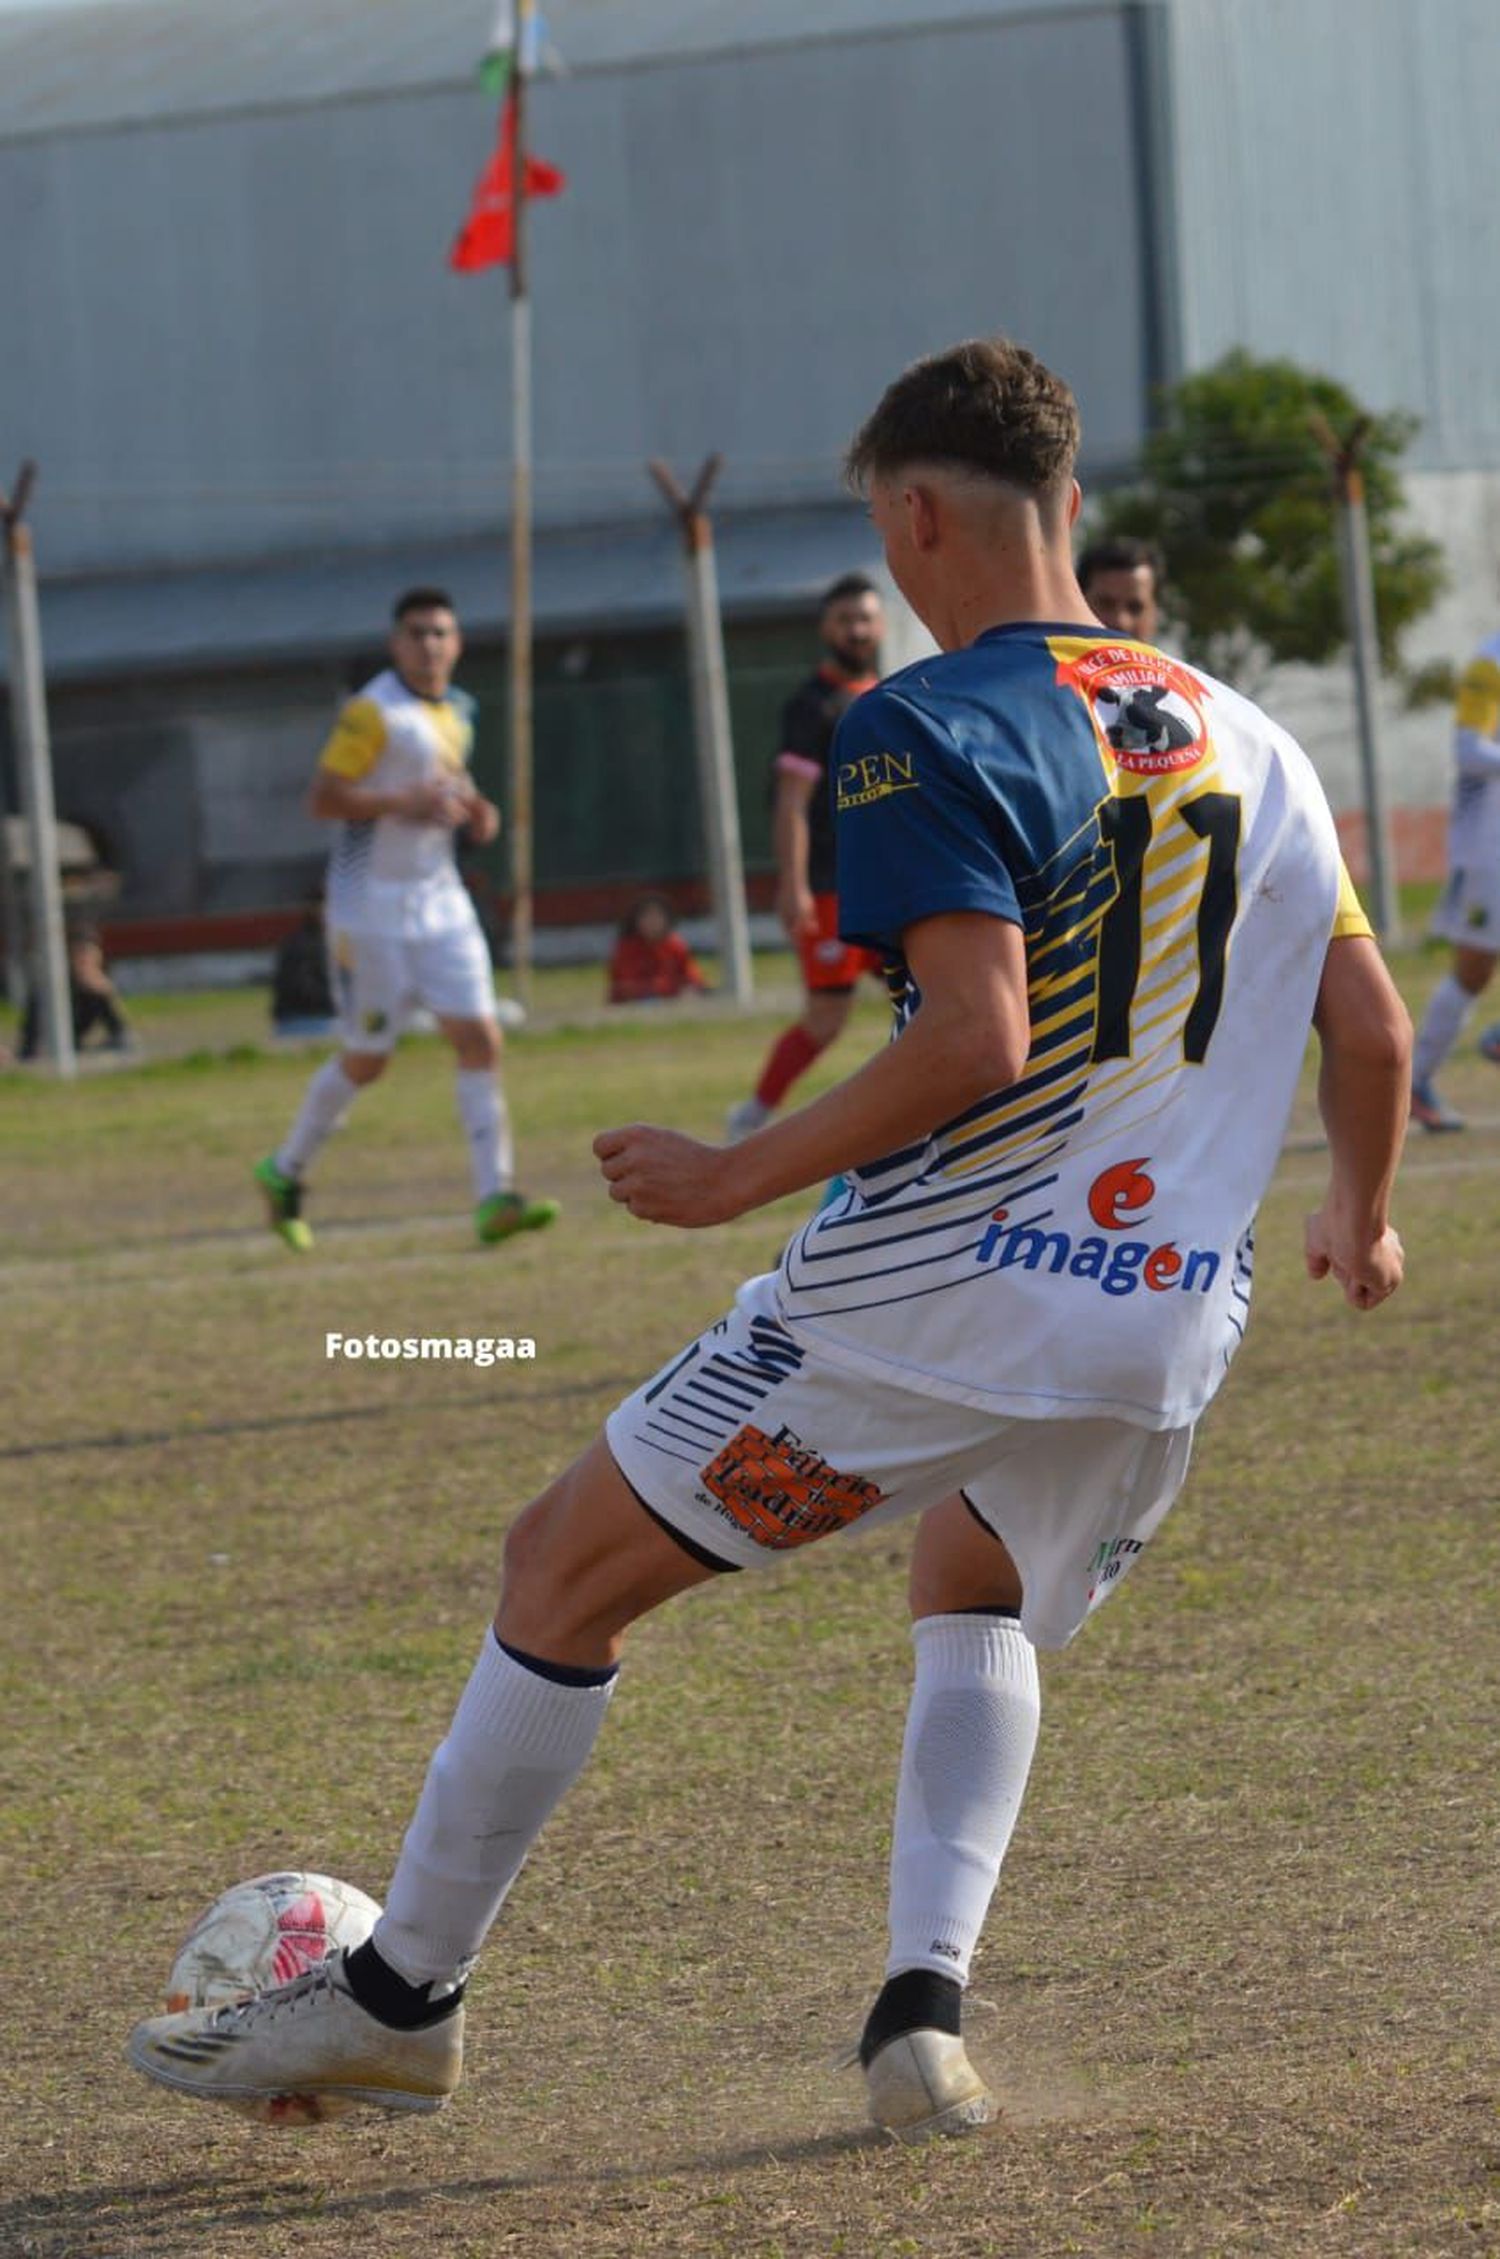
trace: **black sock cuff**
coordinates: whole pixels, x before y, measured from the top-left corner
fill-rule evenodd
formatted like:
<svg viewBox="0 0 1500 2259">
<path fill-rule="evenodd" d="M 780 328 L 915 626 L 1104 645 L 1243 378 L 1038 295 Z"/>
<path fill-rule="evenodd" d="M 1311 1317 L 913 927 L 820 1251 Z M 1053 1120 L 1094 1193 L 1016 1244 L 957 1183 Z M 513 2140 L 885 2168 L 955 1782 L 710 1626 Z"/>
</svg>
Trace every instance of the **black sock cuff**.
<svg viewBox="0 0 1500 2259">
<path fill-rule="evenodd" d="M 618 1665 L 596 1668 L 577 1667 L 553 1662 L 535 1656 L 512 1645 L 497 1635 L 496 1642 L 506 1656 L 535 1675 L 556 1684 L 573 1688 L 601 1687 L 610 1683 L 618 1674 Z"/>
<path fill-rule="evenodd" d="M 894 2039 L 917 2029 L 931 2029 L 956 2037 L 961 2035 L 962 1987 L 956 1978 L 923 1968 L 904 1970 L 886 1981 L 868 2017 L 859 2046 L 860 2065 L 867 2067 L 879 2050 Z"/>
<path fill-rule="evenodd" d="M 372 1938 L 344 1955 L 344 1976 L 349 1990 L 358 2005 L 379 2022 L 390 2028 L 405 2030 L 419 2029 L 442 2021 L 459 2007 L 466 1986 L 461 1982 L 434 2003 L 429 1982 L 416 1987 L 400 1976 L 379 1954 Z"/>
</svg>

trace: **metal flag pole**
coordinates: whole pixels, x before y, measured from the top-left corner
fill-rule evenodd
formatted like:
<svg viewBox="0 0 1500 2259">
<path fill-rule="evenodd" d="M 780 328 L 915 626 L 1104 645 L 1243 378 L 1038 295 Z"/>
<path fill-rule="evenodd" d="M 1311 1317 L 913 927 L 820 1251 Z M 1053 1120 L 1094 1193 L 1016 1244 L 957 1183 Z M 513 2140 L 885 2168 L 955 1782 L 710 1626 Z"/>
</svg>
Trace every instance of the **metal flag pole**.
<svg viewBox="0 0 1500 2259">
<path fill-rule="evenodd" d="M 534 0 L 517 0 L 513 25 L 514 46 L 507 95 L 513 105 L 512 172 L 513 253 L 510 265 L 512 430 L 512 492 L 509 687 L 510 758 L 508 823 L 512 888 L 512 956 L 515 984 L 521 1003 L 531 1005 L 534 897 L 533 812 L 533 717 L 531 316 L 527 263 L 527 132 L 526 63 L 533 44 Z"/>
<path fill-rule="evenodd" d="M 12 498 L 0 491 L 7 643 L 9 651 L 12 730 L 17 748 L 20 796 L 27 829 L 30 859 L 29 904 L 33 961 L 32 976 L 40 1008 L 40 1047 L 60 1078 L 71 1078 L 77 1073 L 66 953 L 39 612 L 31 536 L 22 520 L 37 473 L 34 463 L 23 464 Z"/>
</svg>

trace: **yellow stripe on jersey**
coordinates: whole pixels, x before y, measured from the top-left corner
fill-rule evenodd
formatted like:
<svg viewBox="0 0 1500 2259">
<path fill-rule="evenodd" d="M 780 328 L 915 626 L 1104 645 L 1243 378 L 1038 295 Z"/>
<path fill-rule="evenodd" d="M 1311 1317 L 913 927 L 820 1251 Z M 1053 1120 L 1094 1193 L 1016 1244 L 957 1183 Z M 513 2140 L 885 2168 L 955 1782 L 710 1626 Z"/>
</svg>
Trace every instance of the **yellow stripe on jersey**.
<svg viewBox="0 0 1500 2259">
<path fill-rule="evenodd" d="M 1500 662 L 1490 656 L 1482 656 L 1471 662 L 1460 679 L 1455 711 L 1455 724 L 1458 729 L 1471 731 L 1484 738 L 1494 738 L 1500 734 Z"/>
<path fill-rule="evenodd" d="M 371 772 L 386 745 L 386 722 L 382 710 L 372 699 L 356 698 L 346 703 L 320 756 L 319 768 L 350 781 L 359 781 Z"/>
<path fill-rule="evenodd" d="M 1373 930 L 1361 904 L 1352 880 L 1342 857 L 1340 857 L 1339 872 L 1339 894 L 1330 938 L 1362 937 L 1373 938 Z"/>
<path fill-rule="evenodd" d="M 467 717 L 451 704 L 428 702 L 425 710 L 437 736 L 440 760 L 444 767 L 457 774 L 466 772 L 472 744 L 473 728 Z"/>
</svg>

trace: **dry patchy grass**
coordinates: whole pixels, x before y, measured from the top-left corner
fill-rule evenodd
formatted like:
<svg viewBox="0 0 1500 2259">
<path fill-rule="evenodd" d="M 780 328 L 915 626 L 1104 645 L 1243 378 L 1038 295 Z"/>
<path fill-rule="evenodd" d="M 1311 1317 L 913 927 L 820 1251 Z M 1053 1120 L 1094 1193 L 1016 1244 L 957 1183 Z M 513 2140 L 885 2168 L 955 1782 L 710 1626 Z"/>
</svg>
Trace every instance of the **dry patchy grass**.
<svg viewBox="0 0 1500 2259">
<path fill-rule="evenodd" d="M 0 2253 L 46 2259 L 332 2259 L 333 2254 L 733 2255 L 733 2259 L 1051 2259 L 1052 2254 L 1432 2255 L 1500 2250 L 1492 1747 L 1497 1681 L 1494 1326 L 1500 1147 L 1495 1124 L 1413 1151 L 1402 1206 L 1413 1276 L 1399 1302 L 1363 1324 L 1299 1277 L 1295 1223 L 1318 1178 L 1306 1106 L 1267 1212 L 1257 1318 L 1178 1511 L 1118 1599 L 1045 1677 L 1044 1734 L 1032 1790 L 977 1970 L 969 2029 L 1009 2108 L 993 2135 L 928 2153 L 890 2149 L 864 2130 L 858 2082 L 826 2068 L 879 1980 L 887 1816 L 907 1681 L 902 1535 L 876 1534 L 699 1594 L 640 1628 L 597 1760 L 542 1841 L 474 1989 L 472 2075 L 442 2122 L 270 2136 L 160 2096 L 127 2073 L 118 2053 L 190 1915 L 233 1876 L 291 1862 L 334 1869 L 376 1891 L 485 1619 L 502 1528 L 634 1378 L 722 1307 L 735 1278 L 769 1259 L 793 1208 L 702 1237 L 647 1233 L 608 1207 L 586 1154 L 595 1125 L 646 1111 L 711 1130 L 769 1028 L 706 1019 L 536 1034 L 515 1045 L 510 1079 L 531 1181 L 568 1199 L 557 1234 L 485 1255 L 466 1246 L 461 1156 L 438 1056 L 419 1045 L 326 1160 L 318 1259 L 296 1266 L 255 1225 L 245 1172 L 294 1101 L 306 1064 L 267 1056 L 0 1092 L 13 1218 L 6 1247 L 5 1598 Z M 494 1369 L 328 1365 L 323 1334 L 325 1330 L 535 1334 L 538 1364 Z M 1476 1064 L 1449 1079 L 1479 1117 L 1500 1113 L 1500 1084 Z"/>
</svg>

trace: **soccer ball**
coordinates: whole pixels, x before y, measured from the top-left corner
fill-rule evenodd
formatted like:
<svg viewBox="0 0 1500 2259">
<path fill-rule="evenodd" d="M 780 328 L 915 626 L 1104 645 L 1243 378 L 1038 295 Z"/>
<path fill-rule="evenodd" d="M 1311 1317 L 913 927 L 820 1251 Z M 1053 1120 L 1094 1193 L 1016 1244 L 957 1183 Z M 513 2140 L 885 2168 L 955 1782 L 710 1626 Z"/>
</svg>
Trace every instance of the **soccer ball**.
<svg viewBox="0 0 1500 2259">
<path fill-rule="evenodd" d="M 379 1905 L 352 1884 L 315 1873 L 281 1871 L 234 1884 L 197 1919 L 178 1949 L 167 1984 L 165 2006 L 168 2012 L 217 2007 L 254 1996 L 315 1968 L 333 1949 L 357 1947 L 369 1936 L 381 1912 Z M 331 2097 L 288 2095 L 237 2104 L 242 2114 L 270 2124 L 306 2124 L 341 2115 L 351 2106 Z"/>
</svg>

